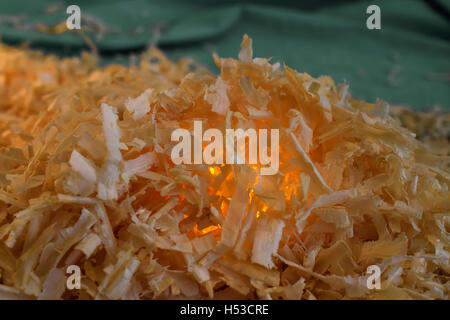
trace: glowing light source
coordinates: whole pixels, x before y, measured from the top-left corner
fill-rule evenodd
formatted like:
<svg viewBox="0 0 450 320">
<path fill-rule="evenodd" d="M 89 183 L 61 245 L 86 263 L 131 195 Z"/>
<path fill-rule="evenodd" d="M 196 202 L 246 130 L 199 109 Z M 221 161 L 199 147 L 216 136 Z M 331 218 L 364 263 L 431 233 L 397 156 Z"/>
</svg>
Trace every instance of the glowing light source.
<svg viewBox="0 0 450 320">
<path fill-rule="evenodd" d="M 220 167 L 216 166 L 209 166 L 208 169 L 211 174 L 211 175 L 215 176 L 219 176 L 217 175 L 221 174 L 221 170 Z"/>
<path fill-rule="evenodd" d="M 200 230 L 198 229 L 198 225 L 196 224 L 194 228 L 194 232 L 197 234 L 203 235 L 217 230 L 221 229 L 221 225 L 220 224 L 216 225 L 212 225 L 207 227 Z"/>
</svg>

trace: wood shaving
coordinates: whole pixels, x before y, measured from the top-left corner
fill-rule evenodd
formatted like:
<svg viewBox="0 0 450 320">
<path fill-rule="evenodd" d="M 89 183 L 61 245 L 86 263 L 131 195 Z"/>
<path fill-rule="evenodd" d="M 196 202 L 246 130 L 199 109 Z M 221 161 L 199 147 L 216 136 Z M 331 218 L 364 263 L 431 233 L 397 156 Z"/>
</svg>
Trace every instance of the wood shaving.
<svg viewBox="0 0 450 320">
<path fill-rule="evenodd" d="M 450 281 L 449 248 L 450 178 L 448 153 L 436 153 L 389 114 L 389 105 L 381 100 L 373 104 L 353 99 L 346 84 L 336 85 L 327 75 L 316 78 L 262 58 L 254 58 L 250 39 L 245 35 L 238 60 L 213 56 L 221 74 L 216 77 L 201 67 L 191 72 L 192 61 L 186 58 L 173 63 L 155 48 L 143 54 L 139 65 L 98 67 L 94 58 L 86 54 L 79 58 L 65 59 L 1 45 L 0 50 L 0 299 L 305 299 L 448 299 Z M 202 120 L 205 126 L 223 131 L 227 128 L 280 129 L 279 172 L 271 176 L 259 176 L 258 165 L 175 165 L 171 159 L 171 132 L 178 127 L 193 130 L 193 120 Z M 82 288 L 71 290 L 65 286 L 66 270 L 72 264 L 80 267 Z M 375 264 L 381 268 L 381 289 L 368 289 L 366 268 Z"/>
</svg>

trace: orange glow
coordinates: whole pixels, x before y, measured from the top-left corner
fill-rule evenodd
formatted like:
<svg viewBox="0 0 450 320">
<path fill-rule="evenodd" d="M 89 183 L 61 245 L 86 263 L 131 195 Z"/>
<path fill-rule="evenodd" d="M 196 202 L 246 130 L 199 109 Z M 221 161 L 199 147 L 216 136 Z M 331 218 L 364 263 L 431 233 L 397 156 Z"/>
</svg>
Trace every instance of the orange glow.
<svg viewBox="0 0 450 320">
<path fill-rule="evenodd" d="M 269 208 L 265 203 L 263 203 L 262 210 L 263 212 L 267 212 Z"/>
<path fill-rule="evenodd" d="M 256 218 L 259 219 L 263 213 L 266 213 L 269 209 L 269 208 L 263 201 L 262 206 L 260 210 L 257 210 L 256 214 Z"/>
<path fill-rule="evenodd" d="M 285 197 L 286 199 L 290 199 L 291 195 L 294 190 L 294 186 L 292 185 L 287 185 L 284 187 L 284 191 Z"/>
<path fill-rule="evenodd" d="M 228 209 L 228 206 L 226 202 L 224 201 L 222 201 L 221 204 L 220 208 L 223 216 L 226 216 L 226 213 Z"/>
<path fill-rule="evenodd" d="M 215 189 L 212 187 L 207 187 L 207 191 L 209 195 L 211 195 L 215 194 Z"/>
<path fill-rule="evenodd" d="M 290 172 L 285 175 L 282 188 L 284 192 L 285 198 L 289 200 L 290 199 L 292 194 L 296 192 L 296 186 L 300 183 L 298 171 L 293 171 L 295 172 Z"/>
<path fill-rule="evenodd" d="M 211 175 L 215 176 L 219 176 L 217 175 L 221 174 L 221 170 L 220 167 L 216 166 L 209 166 L 208 169 L 211 174 Z"/>
<path fill-rule="evenodd" d="M 200 235 L 204 235 L 211 232 L 222 229 L 220 224 L 216 225 L 212 225 L 207 227 L 200 230 L 198 229 L 198 225 L 196 224 L 194 228 L 194 230 L 195 234 Z"/>
</svg>

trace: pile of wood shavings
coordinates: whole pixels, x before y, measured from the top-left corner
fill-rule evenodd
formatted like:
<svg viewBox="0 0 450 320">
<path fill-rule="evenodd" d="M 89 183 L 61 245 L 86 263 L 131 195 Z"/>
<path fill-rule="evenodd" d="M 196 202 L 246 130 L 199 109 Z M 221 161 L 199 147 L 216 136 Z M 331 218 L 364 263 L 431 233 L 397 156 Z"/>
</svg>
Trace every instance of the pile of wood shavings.
<svg viewBox="0 0 450 320">
<path fill-rule="evenodd" d="M 416 138 L 425 143 L 432 152 L 439 155 L 450 156 L 450 113 L 441 111 L 436 106 L 435 110 L 427 112 L 418 112 L 406 107 L 398 106 L 391 107 L 391 115 L 398 120 L 402 126 L 407 128 L 416 134 Z"/>
<path fill-rule="evenodd" d="M 245 35 L 238 60 L 213 56 L 221 74 L 215 77 L 202 69 L 192 71 L 193 62 L 185 59 L 173 64 L 154 48 L 143 55 L 141 65 L 128 67 L 113 65 L 98 69 L 92 56 L 66 60 L 3 46 L 0 50 L 0 299 L 181 299 L 449 299 L 449 221 L 450 203 L 448 157 L 433 154 L 407 130 L 390 117 L 388 104 L 381 101 L 371 104 L 351 98 L 346 84 L 336 85 L 329 76 L 315 78 L 261 58 L 253 58 L 251 40 Z M 174 165 L 170 158 L 172 130 L 180 127 L 192 130 L 194 120 L 203 120 L 203 128 L 278 128 L 280 132 L 280 171 L 274 176 L 258 176 L 258 167 L 242 165 Z M 66 286 L 66 268 L 71 265 L 79 266 L 82 274 L 81 289 L 69 290 Z M 382 272 L 380 289 L 368 289 L 366 269 L 371 265 L 378 265 Z"/>
</svg>

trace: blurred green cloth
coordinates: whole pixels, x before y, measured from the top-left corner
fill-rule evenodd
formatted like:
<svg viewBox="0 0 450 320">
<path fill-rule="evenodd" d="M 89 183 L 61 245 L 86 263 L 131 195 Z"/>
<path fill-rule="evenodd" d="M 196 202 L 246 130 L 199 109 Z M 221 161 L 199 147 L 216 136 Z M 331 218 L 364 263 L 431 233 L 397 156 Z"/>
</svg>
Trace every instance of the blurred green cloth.
<svg viewBox="0 0 450 320">
<path fill-rule="evenodd" d="M 48 26 L 55 26 L 67 18 L 66 7 L 72 4 L 78 4 L 83 18 L 97 18 L 107 29 L 101 39 L 92 33 L 87 33 L 98 48 L 105 63 L 115 62 L 126 63 L 128 54 L 144 49 L 153 41 L 173 60 L 186 55 L 217 72 L 211 56 L 214 51 L 221 57 L 237 57 L 241 40 L 244 32 L 253 38 L 254 56 L 268 57 L 314 76 L 331 75 L 337 82 L 348 81 L 351 91 L 356 97 L 373 102 L 379 97 L 393 104 L 406 104 L 416 109 L 425 110 L 437 105 L 446 110 L 450 110 L 450 92 L 449 88 L 450 66 L 450 27 L 448 21 L 420 0 L 358 1 L 319 0 L 315 1 L 269 1 L 212 1 L 140 0 L 124 1 L 108 0 L 94 1 L 90 0 L 68 1 L 49 0 L 33 1 L 1 0 L 0 5 L 0 33 L 3 42 L 15 45 L 30 40 L 32 47 L 63 55 L 72 55 L 87 47 L 84 40 L 74 32 L 55 35 L 38 32 L 35 27 L 38 22 Z M 371 4 L 377 4 L 381 9 L 381 30 L 367 30 L 366 25 L 366 9 Z"/>
</svg>

